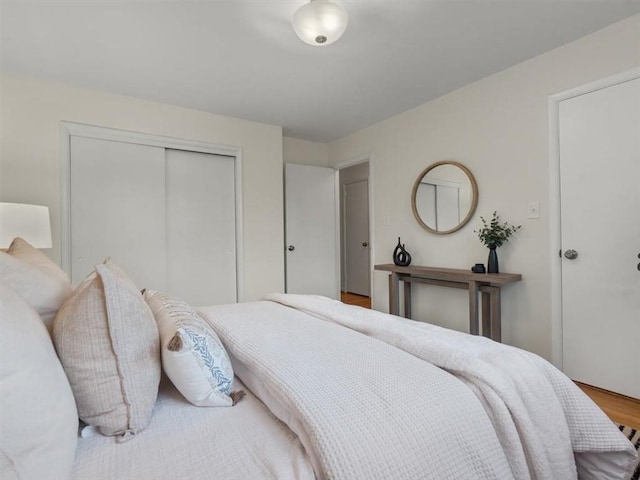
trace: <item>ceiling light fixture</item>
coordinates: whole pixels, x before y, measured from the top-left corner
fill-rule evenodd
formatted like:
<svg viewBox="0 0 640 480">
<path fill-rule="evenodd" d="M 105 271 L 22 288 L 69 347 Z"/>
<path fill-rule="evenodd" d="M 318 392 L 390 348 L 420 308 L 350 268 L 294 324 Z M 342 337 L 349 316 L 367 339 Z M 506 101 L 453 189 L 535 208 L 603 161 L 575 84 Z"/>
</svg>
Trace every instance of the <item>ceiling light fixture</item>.
<svg viewBox="0 0 640 480">
<path fill-rule="evenodd" d="M 305 43 L 316 46 L 323 46 L 331 44 L 340 38 L 346 29 L 348 22 L 348 14 L 344 7 L 338 4 L 328 0 L 310 0 L 310 2 L 300 7 L 295 13 L 293 17 L 293 26 L 296 33 Z"/>
</svg>

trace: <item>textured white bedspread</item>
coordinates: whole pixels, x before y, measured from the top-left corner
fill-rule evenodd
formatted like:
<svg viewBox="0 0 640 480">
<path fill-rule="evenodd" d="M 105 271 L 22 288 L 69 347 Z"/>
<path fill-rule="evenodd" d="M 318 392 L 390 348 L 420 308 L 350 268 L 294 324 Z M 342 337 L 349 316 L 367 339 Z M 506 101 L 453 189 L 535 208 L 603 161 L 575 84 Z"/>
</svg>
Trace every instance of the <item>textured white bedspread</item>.
<svg viewBox="0 0 640 480">
<path fill-rule="evenodd" d="M 539 356 L 483 338 L 348 305 L 323 297 L 296 295 L 272 294 L 266 298 L 330 322 L 342 325 L 383 341 L 445 370 L 461 380 L 481 400 L 493 424 L 508 458 L 514 477 L 518 479 L 570 479 L 578 477 L 582 479 L 626 479 L 637 455 L 632 446 L 613 424 L 591 400 L 578 389 L 572 381 Z"/>
<path fill-rule="evenodd" d="M 234 360 L 236 373 L 269 408 L 298 435 L 315 465 L 318 478 L 354 480 L 475 479 L 505 480 L 514 478 L 499 439 L 481 402 L 463 382 L 443 370 L 388 344 L 355 331 L 272 302 L 254 302 L 203 308 L 199 310 L 217 332 Z"/>
<path fill-rule="evenodd" d="M 270 414 L 263 404 L 248 392 L 246 397 L 233 407 L 197 407 L 187 402 L 165 378 L 149 426 L 129 442 L 118 443 L 111 437 L 106 437 L 99 434 L 79 439 L 72 479 L 77 480 L 181 480 L 206 479 L 235 480 L 267 479 L 276 480 L 314 480 L 313 469 L 298 438 L 282 423 Z M 243 389 L 243 385 L 236 379 L 236 388 Z"/>
</svg>

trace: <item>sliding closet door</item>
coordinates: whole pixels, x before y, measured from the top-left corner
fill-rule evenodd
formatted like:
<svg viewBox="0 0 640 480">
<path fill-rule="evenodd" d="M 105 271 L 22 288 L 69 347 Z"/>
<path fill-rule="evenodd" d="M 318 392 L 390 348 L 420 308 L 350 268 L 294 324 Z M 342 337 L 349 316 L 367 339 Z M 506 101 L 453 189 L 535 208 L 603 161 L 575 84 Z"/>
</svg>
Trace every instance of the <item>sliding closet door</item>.
<svg viewBox="0 0 640 480">
<path fill-rule="evenodd" d="M 233 157 L 178 150 L 166 149 L 167 258 L 168 290 L 193 305 L 205 305 L 236 302 L 236 259 L 235 178 Z"/>
<path fill-rule="evenodd" d="M 237 302 L 236 258 L 236 201 L 235 157 L 180 150 L 146 144 L 70 135 L 70 186 L 69 199 L 71 278 L 76 285 L 99 263 L 108 256 L 128 273 L 139 287 L 167 292 L 195 306 Z"/>
<path fill-rule="evenodd" d="M 76 136 L 70 136 L 71 173 L 70 189 L 71 279 L 74 284 L 78 283 L 99 263 L 108 255 L 129 274 L 138 286 L 165 291 L 167 286 L 165 223 L 165 148 Z"/>
</svg>

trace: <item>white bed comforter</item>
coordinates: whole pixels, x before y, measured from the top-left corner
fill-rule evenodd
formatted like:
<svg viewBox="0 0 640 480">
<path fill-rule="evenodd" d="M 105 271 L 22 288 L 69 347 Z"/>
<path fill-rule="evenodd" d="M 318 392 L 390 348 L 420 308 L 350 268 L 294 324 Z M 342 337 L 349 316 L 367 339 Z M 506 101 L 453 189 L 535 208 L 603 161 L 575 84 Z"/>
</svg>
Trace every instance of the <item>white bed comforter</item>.
<svg viewBox="0 0 640 480">
<path fill-rule="evenodd" d="M 394 346 L 448 372 L 467 386 L 484 406 L 508 460 L 512 476 L 519 479 L 627 479 L 637 455 L 633 447 L 596 405 L 574 385 L 572 381 L 539 356 L 483 338 L 348 305 L 323 297 L 296 295 L 272 294 L 267 299 L 309 314 L 317 318 L 344 326 Z"/>
<path fill-rule="evenodd" d="M 221 338 L 234 362 L 235 373 L 260 400 L 298 435 L 313 464 L 318 478 L 359 480 L 470 479 L 489 479 L 504 480 L 514 478 L 507 458 L 490 420 L 481 403 L 469 388 L 457 378 L 438 368 L 386 343 L 273 302 L 252 302 L 243 304 L 208 307 L 200 310 Z"/>
</svg>

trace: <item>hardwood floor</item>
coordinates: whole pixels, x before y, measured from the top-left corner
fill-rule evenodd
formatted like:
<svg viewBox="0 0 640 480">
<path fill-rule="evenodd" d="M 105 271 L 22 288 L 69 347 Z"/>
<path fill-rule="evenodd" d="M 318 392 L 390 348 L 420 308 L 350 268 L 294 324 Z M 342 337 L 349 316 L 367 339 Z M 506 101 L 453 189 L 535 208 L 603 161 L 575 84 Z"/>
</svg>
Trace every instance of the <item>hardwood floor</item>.
<svg viewBox="0 0 640 480">
<path fill-rule="evenodd" d="M 341 301 L 347 304 L 360 306 L 366 308 L 371 309 L 371 298 L 369 297 L 355 294 L 346 292 L 341 292 Z"/>
<path fill-rule="evenodd" d="M 640 400 L 627 397 L 594 387 L 576 382 L 579 387 L 615 422 L 620 423 L 635 429 L 640 429 Z M 371 301 L 370 297 L 363 296 L 345 292 L 341 292 L 341 301 L 348 304 L 360 306 L 371 309 Z"/>
<path fill-rule="evenodd" d="M 614 422 L 620 423 L 635 429 L 640 429 L 640 400 L 628 397 L 584 384 L 576 383 Z"/>
</svg>

